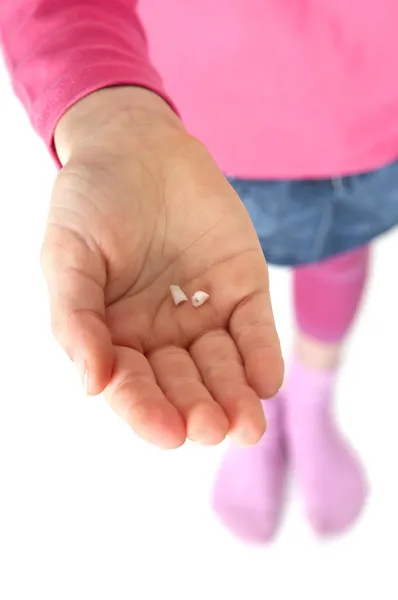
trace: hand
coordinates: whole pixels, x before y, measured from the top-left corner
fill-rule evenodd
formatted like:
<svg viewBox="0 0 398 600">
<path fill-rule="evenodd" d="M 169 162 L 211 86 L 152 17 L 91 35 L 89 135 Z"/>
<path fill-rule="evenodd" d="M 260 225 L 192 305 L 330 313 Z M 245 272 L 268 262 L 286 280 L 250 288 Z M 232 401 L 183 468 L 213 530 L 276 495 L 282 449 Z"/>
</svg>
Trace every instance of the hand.
<svg viewBox="0 0 398 600">
<path fill-rule="evenodd" d="M 246 210 L 203 146 L 185 132 L 178 118 L 162 99 L 148 91 L 136 88 L 115 88 L 98 91 L 76 104 L 61 120 L 56 131 L 56 147 L 64 167 L 55 182 L 42 254 L 43 269 L 48 283 L 54 333 L 78 369 L 90 395 L 103 393 L 113 408 L 145 440 L 164 448 L 178 447 L 188 438 L 204 444 L 217 444 L 228 434 L 241 446 L 258 442 L 266 427 L 260 398 L 271 398 L 282 384 L 283 362 L 271 307 L 266 264 L 256 235 Z M 180 285 L 189 298 L 198 289 L 211 294 L 207 304 L 195 309 L 189 301 L 175 308 L 169 290 L 170 284 Z"/>
</svg>

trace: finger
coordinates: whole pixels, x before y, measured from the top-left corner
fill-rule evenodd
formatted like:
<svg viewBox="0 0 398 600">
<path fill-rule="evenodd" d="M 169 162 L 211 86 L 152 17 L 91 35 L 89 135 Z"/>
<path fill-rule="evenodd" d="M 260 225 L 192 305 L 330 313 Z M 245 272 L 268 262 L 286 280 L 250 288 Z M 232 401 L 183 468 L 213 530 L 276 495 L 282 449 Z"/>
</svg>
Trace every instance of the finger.
<svg viewBox="0 0 398 600">
<path fill-rule="evenodd" d="M 83 239 L 72 231 L 59 226 L 50 225 L 47 231 L 42 250 L 42 265 L 49 291 L 52 326 L 54 334 L 77 368 L 87 393 L 94 394 L 101 393 L 110 380 L 113 363 L 113 348 L 109 331 L 105 323 L 104 289 L 106 273 L 104 265 L 98 255 L 87 246 Z"/>
<path fill-rule="evenodd" d="M 139 352 L 129 348 L 117 347 L 114 372 L 112 379 L 105 391 L 105 397 L 116 413 L 124 419 L 141 438 L 153 444 L 166 449 L 176 448 L 184 443 L 186 438 L 186 430 L 184 421 L 178 411 L 166 398 L 158 386 L 152 369 L 146 357 Z"/>
<path fill-rule="evenodd" d="M 247 379 L 249 383 L 261 398 L 267 399 L 275 396 L 282 384 L 284 373 L 284 366 L 279 339 L 274 320 L 269 292 L 261 292 L 250 296 L 240 303 L 231 316 L 229 327 L 230 332 L 244 361 Z"/>
<path fill-rule="evenodd" d="M 199 370 L 205 385 L 214 398 L 224 410 L 229 420 L 231 437 L 241 445 L 250 445 L 256 443 L 262 436 L 265 430 L 265 419 L 261 403 L 255 392 L 249 387 L 240 355 L 230 335 L 225 330 L 214 330 L 204 334 L 191 345 L 190 352 Z"/>
<path fill-rule="evenodd" d="M 176 408 L 182 416 L 186 424 L 187 430 L 187 436 L 190 440 L 210 445 L 218 444 L 224 439 L 228 432 L 229 422 L 223 410 L 214 400 L 202 382 L 199 372 L 187 350 L 169 346 L 155 351 L 150 355 L 149 360 L 159 385 L 168 399 Z"/>
</svg>

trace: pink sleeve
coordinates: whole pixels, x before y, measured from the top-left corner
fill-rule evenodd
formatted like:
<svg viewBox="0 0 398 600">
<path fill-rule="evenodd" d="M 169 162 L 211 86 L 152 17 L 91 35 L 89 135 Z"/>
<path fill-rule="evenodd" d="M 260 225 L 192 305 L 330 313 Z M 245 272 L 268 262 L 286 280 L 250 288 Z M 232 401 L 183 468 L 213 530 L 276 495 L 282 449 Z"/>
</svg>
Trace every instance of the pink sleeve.
<svg viewBox="0 0 398 600">
<path fill-rule="evenodd" d="M 145 87 L 165 96 L 160 78 L 149 61 L 145 35 L 136 13 L 137 0 L 0 0 L 0 40 L 14 89 L 25 108 L 35 129 L 51 149 L 56 124 L 65 111 L 78 100 L 94 90 L 114 85 L 129 84 Z"/>
</svg>

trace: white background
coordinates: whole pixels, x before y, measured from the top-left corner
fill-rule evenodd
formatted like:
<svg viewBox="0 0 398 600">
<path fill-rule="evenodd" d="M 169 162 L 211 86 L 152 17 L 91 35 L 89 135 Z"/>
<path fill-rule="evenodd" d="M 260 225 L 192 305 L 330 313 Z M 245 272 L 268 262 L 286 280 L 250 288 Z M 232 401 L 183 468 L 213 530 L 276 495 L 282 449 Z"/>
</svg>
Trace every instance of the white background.
<svg viewBox="0 0 398 600">
<path fill-rule="evenodd" d="M 99 398 L 85 399 L 74 371 L 51 337 L 45 288 L 39 266 L 39 253 L 54 168 L 9 88 L 5 74 L 0 69 L 0 373 L 0 600 L 148 600 L 157 598 L 222 600 L 231 598 L 284 600 L 303 597 L 307 600 L 352 599 L 367 596 L 392 600 L 398 597 L 397 563 L 398 551 L 398 436 L 398 355 L 397 351 L 398 317 L 397 234 L 385 237 L 375 248 L 374 271 L 364 310 L 350 342 L 338 392 L 337 406 L 339 419 L 365 460 L 374 492 L 360 525 L 346 537 L 326 543 L 317 542 L 303 518 L 299 501 L 293 491 L 284 526 L 275 544 L 265 549 L 246 548 L 220 527 L 211 512 L 208 501 L 213 476 L 223 448 L 204 449 L 191 445 L 167 454 L 141 443 Z M 292 337 L 292 321 L 287 272 L 272 271 L 273 297 L 279 329 L 287 355 Z"/>
</svg>

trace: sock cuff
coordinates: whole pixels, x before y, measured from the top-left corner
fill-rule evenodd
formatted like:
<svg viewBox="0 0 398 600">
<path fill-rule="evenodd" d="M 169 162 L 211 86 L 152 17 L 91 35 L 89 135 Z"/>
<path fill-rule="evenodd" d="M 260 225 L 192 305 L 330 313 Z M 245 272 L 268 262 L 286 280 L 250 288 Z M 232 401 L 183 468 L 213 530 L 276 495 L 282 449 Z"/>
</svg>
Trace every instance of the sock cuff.
<svg viewBox="0 0 398 600">
<path fill-rule="evenodd" d="M 294 354 L 288 366 L 286 382 L 285 386 L 288 391 L 294 388 L 295 390 L 300 396 L 310 390 L 328 390 L 333 387 L 336 377 L 337 368 L 322 370 L 314 369 L 302 362 L 300 358 L 295 355 Z"/>
</svg>

